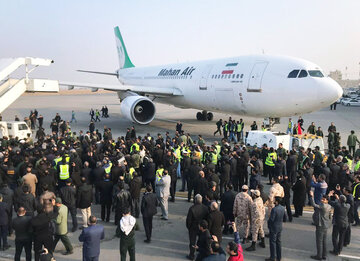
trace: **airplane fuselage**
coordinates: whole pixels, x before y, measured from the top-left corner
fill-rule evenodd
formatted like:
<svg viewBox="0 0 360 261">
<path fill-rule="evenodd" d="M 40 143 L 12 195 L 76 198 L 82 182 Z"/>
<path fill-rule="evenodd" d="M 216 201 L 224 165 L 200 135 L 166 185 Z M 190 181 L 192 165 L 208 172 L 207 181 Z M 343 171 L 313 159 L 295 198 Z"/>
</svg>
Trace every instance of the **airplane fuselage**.
<svg viewBox="0 0 360 261">
<path fill-rule="evenodd" d="M 157 97 L 154 102 L 166 103 L 183 108 L 193 108 L 201 110 L 224 112 L 234 114 L 261 117 L 278 117 L 298 115 L 314 111 L 330 105 L 342 95 L 342 88 L 333 80 L 323 74 L 319 66 L 304 60 L 290 57 L 262 55 L 250 55 L 238 57 L 197 62 L 173 64 L 161 66 L 143 67 L 135 67 L 118 70 L 118 78 L 120 82 L 127 85 L 164 88 L 176 88 L 182 95 L 167 97 Z M 289 77 L 294 70 L 296 71 Z"/>
</svg>

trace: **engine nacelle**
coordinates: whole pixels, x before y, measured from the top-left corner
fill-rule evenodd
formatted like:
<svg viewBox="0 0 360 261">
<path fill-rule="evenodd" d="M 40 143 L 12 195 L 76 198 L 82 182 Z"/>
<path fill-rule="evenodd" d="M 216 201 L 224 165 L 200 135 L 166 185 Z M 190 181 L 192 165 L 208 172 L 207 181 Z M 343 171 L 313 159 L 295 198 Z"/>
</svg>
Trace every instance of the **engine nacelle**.
<svg viewBox="0 0 360 261">
<path fill-rule="evenodd" d="M 155 106 L 153 102 L 148 98 L 143 96 L 139 96 L 133 95 L 135 96 L 129 96 L 122 100 L 121 105 L 121 111 L 124 116 L 128 119 L 139 124 L 148 124 L 154 119 L 156 110 L 155 111 Z"/>
</svg>

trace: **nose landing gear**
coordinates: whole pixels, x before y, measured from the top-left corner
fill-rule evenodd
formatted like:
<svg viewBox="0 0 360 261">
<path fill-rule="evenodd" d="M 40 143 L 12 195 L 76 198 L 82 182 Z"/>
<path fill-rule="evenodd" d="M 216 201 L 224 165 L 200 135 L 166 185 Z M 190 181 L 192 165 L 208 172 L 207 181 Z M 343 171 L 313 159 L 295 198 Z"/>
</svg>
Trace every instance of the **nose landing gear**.
<svg viewBox="0 0 360 261">
<path fill-rule="evenodd" d="M 204 110 L 205 111 L 200 112 L 199 111 L 196 115 L 197 120 L 202 121 L 212 121 L 213 119 L 213 114 L 210 112 L 208 112 Z"/>
</svg>

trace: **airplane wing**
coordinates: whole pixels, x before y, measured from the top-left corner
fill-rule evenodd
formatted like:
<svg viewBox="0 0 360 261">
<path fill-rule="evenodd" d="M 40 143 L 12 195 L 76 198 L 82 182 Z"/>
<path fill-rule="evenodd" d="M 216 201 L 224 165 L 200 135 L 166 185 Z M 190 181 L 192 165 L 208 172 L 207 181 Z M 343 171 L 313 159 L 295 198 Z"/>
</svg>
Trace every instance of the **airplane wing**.
<svg viewBox="0 0 360 261">
<path fill-rule="evenodd" d="M 183 95 L 180 89 L 172 87 L 163 87 L 141 86 L 121 85 L 123 84 L 115 85 L 108 85 L 100 84 L 84 83 L 64 82 L 60 82 L 59 85 L 62 86 L 66 86 L 70 91 L 76 87 L 84 88 L 88 88 L 95 92 L 99 89 L 109 90 L 110 91 L 133 92 L 142 95 L 149 94 L 157 97 L 176 96 L 181 96 Z"/>
</svg>

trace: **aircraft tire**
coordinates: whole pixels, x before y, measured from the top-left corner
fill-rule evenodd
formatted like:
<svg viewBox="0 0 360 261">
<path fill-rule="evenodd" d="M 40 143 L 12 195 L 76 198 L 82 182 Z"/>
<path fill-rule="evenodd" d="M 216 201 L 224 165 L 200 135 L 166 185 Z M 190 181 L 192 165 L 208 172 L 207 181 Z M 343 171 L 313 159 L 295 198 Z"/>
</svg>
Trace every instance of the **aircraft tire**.
<svg viewBox="0 0 360 261">
<path fill-rule="evenodd" d="M 203 119 L 203 114 L 200 112 L 199 111 L 196 115 L 196 117 L 198 121 L 202 121 Z"/>
<path fill-rule="evenodd" d="M 212 121 L 213 119 L 213 113 L 209 112 L 208 114 L 207 112 L 207 119 L 208 121 Z"/>
</svg>

